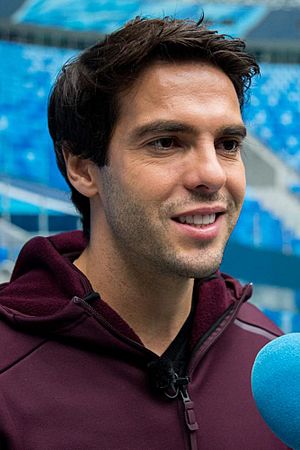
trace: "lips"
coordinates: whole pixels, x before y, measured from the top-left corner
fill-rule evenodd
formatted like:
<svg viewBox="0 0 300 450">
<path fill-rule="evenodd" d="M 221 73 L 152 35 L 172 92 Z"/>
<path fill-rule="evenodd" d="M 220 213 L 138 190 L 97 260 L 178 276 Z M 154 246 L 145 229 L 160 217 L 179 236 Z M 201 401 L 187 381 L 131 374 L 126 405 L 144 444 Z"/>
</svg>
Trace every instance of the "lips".
<svg viewBox="0 0 300 450">
<path fill-rule="evenodd" d="M 183 215 L 178 217 L 178 221 L 183 224 L 185 223 L 190 225 L 199 226 L 203 226 L 211 224 L 215 222 L 216 218 L 216 213 L 211 213 L 213 214 L 209 214 L 201 215 L 200 214 L 194 215 Z"/>
<path fill-rule="evenodd" d="M 218 208 L 213 211 L 206 209 L 205 211 L 201 210 L 201 213 L 197 210 L 185 212 L 171 218 L 172 219 L 175 229 L 178 233 L 186 238 L 203 242 L 210 242 L 218 237 L 223 232 L 226 225 L 225 218 L 225 209 Z"/>
<path fill-rule="evenodd" d="M 208 226 L 214 224 L 219 216 L 225 213 L 225 208 L 220 206 L 211 208 L 213 207 L 208 208 L 208 207 L 183 212 L 171 218 L 175 221 L 179 223 L 189 225 L 195 227 L 203 227 Z"/>
</svg>

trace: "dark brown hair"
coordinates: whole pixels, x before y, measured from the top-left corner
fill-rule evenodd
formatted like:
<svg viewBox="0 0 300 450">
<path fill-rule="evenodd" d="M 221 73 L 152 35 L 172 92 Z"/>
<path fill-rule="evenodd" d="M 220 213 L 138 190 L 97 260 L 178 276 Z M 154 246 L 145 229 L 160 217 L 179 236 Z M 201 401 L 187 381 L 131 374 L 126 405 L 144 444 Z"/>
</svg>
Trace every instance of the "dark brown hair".
<svg viewBox="0 0 300 450">
<path fill-rule="evenodd" d="M 252 76 L 259 73 L 259 68 L 253 57 L 245 52 L 245 44 L 242 40 L 229 37 L 207 29 L 203 23 L 203 18 L 198 21 L 173 19 L 169 17 L 161 19 L 143 19 L 138 17 L 127 23 L 124 27 L 109 35 L 102 41 L 87 49 L 74 59 L 66 63 L 58 77 L 49 98 L 48 117 L 49 130 L 53 140 L 59 168 L 71 189 L 72 199 L 81 216 L 85 236 L 89 237 L 90 227 L 90 208 L 89 199 L 75 190 L 68 180 L 63 153 L 64 148 L 83 159 L 90 159 L 101 167 L 107 163 L 107 151 L 112 133 L 118 118 L 118 94 L 132 85 L 143 69 L 157 60 L 170 61 L 199 60 L 208 62 L 220 68 L 232 80 L 242 109 L 245 98 L 245 94 L 250 85 Z"/>
</svg>

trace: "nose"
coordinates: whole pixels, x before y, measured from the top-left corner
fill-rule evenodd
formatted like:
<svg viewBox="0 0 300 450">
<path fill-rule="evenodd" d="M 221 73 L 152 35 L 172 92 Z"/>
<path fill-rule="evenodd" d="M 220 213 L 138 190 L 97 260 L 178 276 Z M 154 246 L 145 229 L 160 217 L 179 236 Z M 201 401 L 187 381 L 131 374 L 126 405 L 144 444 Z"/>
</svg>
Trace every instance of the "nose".
<svg viewBox="0 0 300 450">
<path fill-rule="evenodd" d="M 188 159 L 184 177 L 184 184 L 186 189 L 191 190 L 202 190 L 203 192 L 212 193 L 219 191 L 223 187 L 226 182 L 226 172 L 224 167 L 224 163 L 217 153 L 214 145 L 205 145 L 192 150 L 192 154 L 186 155 Z"/>
</svg>

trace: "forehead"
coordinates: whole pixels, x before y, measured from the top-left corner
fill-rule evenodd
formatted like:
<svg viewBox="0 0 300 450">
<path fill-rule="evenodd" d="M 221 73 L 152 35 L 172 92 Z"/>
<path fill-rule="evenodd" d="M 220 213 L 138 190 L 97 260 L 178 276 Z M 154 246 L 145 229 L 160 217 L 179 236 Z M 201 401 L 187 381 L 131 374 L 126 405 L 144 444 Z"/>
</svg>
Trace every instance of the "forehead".
<svg viewBox="0 0 300 450">
<path fill-rule="evenodd" d="M 240 115 L 240 107 L 237 95 L 233 84 L 229 77 L 220 69 L 206 62 L 157 62 L 152 64 L 144 70 L 130 87 L 119 95 L 119 118 L 126 117 L 133 120 L 145 115 L 145 119 L 152 114 L 177 114 L 181 108 L 184 112 L 192 111 L 196 107 L 200 109 L 212 105 L 215 110 L 219 108 L 230 108 Z"/>
</svg>

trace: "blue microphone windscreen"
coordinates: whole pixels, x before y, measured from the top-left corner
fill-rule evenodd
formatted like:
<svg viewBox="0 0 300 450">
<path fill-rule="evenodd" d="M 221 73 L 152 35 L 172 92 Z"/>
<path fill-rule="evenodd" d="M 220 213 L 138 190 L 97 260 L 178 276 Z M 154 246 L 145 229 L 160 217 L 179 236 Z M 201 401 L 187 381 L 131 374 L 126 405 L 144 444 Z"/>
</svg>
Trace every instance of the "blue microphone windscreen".
<svg viewBox="0 0 300 450">
<path fill-rule="evenodd" d="M 300 333 L 291 333 L 275 339 L 262 348 L 255 360 L 252 371 L 252 391 L 257 407 L 265 421 L 276 435 L 285 443 L 293 449 L 300 450 Z"/>
</svg>

